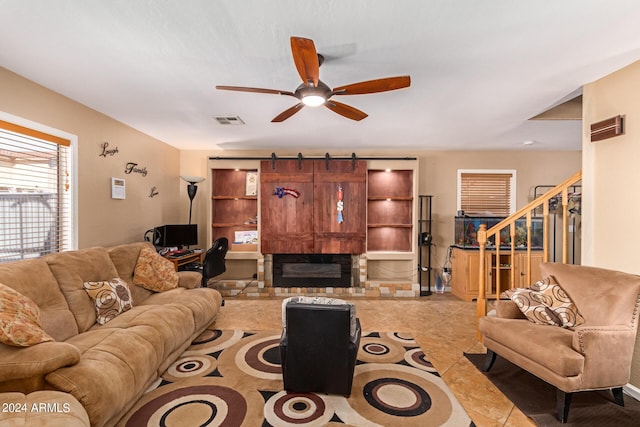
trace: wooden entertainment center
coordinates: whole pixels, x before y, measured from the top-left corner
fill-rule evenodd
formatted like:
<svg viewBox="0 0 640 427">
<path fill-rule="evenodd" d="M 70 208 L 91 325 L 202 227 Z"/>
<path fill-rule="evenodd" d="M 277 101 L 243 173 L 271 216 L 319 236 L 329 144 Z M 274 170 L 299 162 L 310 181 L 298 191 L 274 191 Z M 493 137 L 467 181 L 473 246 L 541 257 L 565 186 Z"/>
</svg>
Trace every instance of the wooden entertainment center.
<svg viewBox="0 0 640 427">
<path fill-rule="evenodd" d="M 220 237 L 227 237 L 232 244 L 226 258 L 227 272 L 220 279 L 231 281 L 246 280 L 256 276 L 260 287 L 272 287 L 272 259 L 274 254 L 337 254 L 350 255 L 352 262 L 351 287 L 364 289 L 367 285 L 380 286 L 393 285 L 391 292 L 419 295 L 417 271 L 418 253 L 417 234 L 418 226 L 417 159 L 303 158 L 299 154 L 298 158 L 213 158 L 209 159 L 210 211 L 211 224 L 208 242 Z M 238 237 L 256 235 L 255 241 L 237 245 Z"/>
</svg>

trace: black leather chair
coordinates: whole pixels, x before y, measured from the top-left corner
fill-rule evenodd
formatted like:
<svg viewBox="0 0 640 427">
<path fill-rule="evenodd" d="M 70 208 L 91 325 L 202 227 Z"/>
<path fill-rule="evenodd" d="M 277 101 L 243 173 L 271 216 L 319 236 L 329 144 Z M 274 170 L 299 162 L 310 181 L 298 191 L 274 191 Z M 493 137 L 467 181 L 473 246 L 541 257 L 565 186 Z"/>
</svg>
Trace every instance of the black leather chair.
<svg viewBox="0 0 640 427">
<path fill-rule="evenodd" d="M 228 239 L 224 237 L 222 237 L 215 240 L 211 248 L 206 252 L 202 267 L 202 287 L 207 287 L 208 280 L 225 272 L 226 271 L 225 258 L 229 246 Z"/>
<path fill-rule="evenodd" d="M 359 319 L 355 318 L 354 307 L 350 304 L 326 304 L 290 302 L 285 305 L 286 323 L 280 342 L 280 350 L 284 387 L 287 392 L 318 392 L 348 396 L 351 392 L 354 371 L 360 342 L 361 330 Z"/>
</svg>

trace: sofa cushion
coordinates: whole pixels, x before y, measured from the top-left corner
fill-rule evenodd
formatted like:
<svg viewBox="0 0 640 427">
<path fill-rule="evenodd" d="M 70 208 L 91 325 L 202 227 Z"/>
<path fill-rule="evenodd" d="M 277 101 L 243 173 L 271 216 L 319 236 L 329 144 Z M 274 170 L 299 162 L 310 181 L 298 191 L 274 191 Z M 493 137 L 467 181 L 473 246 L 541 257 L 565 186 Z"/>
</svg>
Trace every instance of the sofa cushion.
<svg viewBox="0 0 640 427">
<path fill-rule="evenodd" d="M 500 300 L 502 299 L 496 301 L 495 305 L 496 315 L 501 318 L 526 319 L 526 317 L 516 304 L 516 303 L 511 300 Z M 501 296 L 503 295 L 507 298 L 507 294 L 503 292 Z"/>
<path fill-rule="evenodd" d="M 511 298 L 526 317 L 535 323 L 559 326 L 567 328 L 577 326 L 584 323 L 584 319 L 573 302 L 559 285 L 558 285 L 553 277 L 548 277 L 543 280 L 537 282 L 529 288 L 518 288 L 505 291 L 505 294 Z"/>
<path fill-rule="evenodd" d="M 111 425 L 110 420 L 122 414 L 144 391 L 148 385 L 157 375 L 157 368 L 162 362 L 162 358 L 165 351 L 161 333 L 154 326 L 133 326 L 127 329 L 102 327 L 88 331 L 71 338 L 68 342 L 78 348 L 83 356 L 77 364 L 56 370 L 45 377 L 47 382 L 57 390 L 71 393 L 84 407 L 91 421 L 91 425 L 97 427 Z"/>
<path fill-rule="evenodd" d="M 510 349 L 514 352 L 550 370 L 563 377 L 577 376 L 583 372 L 585 361 L 583 355 L 573 349 L 572 342 L 574 331 L 563 328 L 551 328 L 546 325 L 541 325 L 522 319 L 508 319 L 486 316 L 480 319 L 479 328 L 482 335 Z"/>
<path fill-rule="evenodd" d="M 160 360 L 164 360 L 178 348 L 182 345 L 194 334 L 196 329 L 194 323 L 192 311 L 188 308 L 178 303 L 174 304 L 167 304 L 160 306 L 151 305 L 143 306 L 138 306 L 118 316 L 104 325 L 95 325 L 90 331 L 113 328 L 128 329 L 140 326 L 148 326 L 154 328 L 154 334 L 161 338 L 161 342 L 156 344 Z"/>
<path fill-rule="evenodd" d="M 108 248 L 109 255 L 113 262 L 118 272 L 118 276 L 129 284 L 134 306 L 154 293 L 140 286 L 135 286 L 133 280 L 135 268 L 140 252 L 143 247 L 147 247 L 154 248 L 149 242 L 134 242 L 115 246 Z"/>
<path fill-rule="evenodd" d="M 56 340 L 62 341 L 78 333 L 75 319 L 55 278 L 44 258 L 33 259 L 0 264 L 0 282 L 16 290 L 21 294 L 26 296 L 36 303 L 40 310 L 42 328 Z"/>
<path fill-rule="evenodd" d="M 41 328 L 39 308 L 31 299 L 21 294 L 12 288 L 0 283 L 0 342 L 9 345 L 24 347 L 46 342 L 55 340 L 50 336 Z"/>
<path fill-rule="evenodd" d="M 154 250 L 149 247 L 142 247 L 135 267 L 133 280 L 134 284 L 155 292 L 161 292 L 176 288 L 179 282 L 179 278 L 173 263 L 160 255 Z"/>
<path fill-rule="evenodd" d="M 187 308 L 191 311 L 195 325 L 195 329 L 198 330 L 205 328 L 215 319 L 222 300 L 220 293 L 216 290 L 208 288 L 201 288 L 193 289 L 178 288 L 165 292 L 153 294 L 141 303 L 142 306 L 153 305 L 177 304 Z"/>
<path fill-rule="evenodd" d="M 47 256 L 46 260 L 61 289 L 71 311 L 74 315 L 79 332 L 85 332 L 96 323 L 96 314 L 94 305 L 83 286 L 84 282 L 108 281 L 117 276 L 117 271 L 105 248 L 98 247 L 75 251 L 63 252 Z"/>
<path fill-rule="evenodd" d="M 132 299 L 129 287 L 126 282 L 119 278 L 115 278 L 109 281 L 85 282 L 83 285 L 85 289 L 94 303 L 96 311 L 96 322 L 102 325 L 114 318 L 121 313 L 132 309 Z"/>
</svg>

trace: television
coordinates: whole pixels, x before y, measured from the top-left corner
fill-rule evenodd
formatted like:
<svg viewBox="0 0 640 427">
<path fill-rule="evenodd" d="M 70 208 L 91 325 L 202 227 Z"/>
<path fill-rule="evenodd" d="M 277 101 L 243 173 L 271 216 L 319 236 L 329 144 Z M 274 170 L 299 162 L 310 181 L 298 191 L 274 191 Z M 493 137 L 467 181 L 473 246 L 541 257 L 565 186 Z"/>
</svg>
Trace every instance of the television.
<svg viewBox="0 0 640 427">
<path fill-rule="evenodd" d="M 197 224 L 174 224 L 170 225 L 165 225 L 154 228 L 154 245 L 162 247 L 180 247 L 184 246 L 197 245 L 198 239 Z"/>
</svg>

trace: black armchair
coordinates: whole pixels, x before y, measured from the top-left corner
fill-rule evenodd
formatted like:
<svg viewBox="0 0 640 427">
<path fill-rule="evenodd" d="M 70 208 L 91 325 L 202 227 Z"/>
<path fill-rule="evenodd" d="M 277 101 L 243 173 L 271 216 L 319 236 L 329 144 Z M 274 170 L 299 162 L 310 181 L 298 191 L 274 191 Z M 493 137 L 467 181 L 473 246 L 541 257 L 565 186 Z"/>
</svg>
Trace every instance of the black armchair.
<svg viewBox="0 0 640 427">
<path fill-rule="evenodd" d="M 351 392 L 354 371 L 360 342 L 361 328 L 359 321 L 355 316 L 355 307 L 345 302 L 336 304 L 335 299 L 331 304 L 311 303 L 292 301 L 285 303 L 286 323 L 280 342 L 280 350 L 284 387 L 287 392 L 319 392 L 349 396 Z"/>
<path fill-rule="evenodd" d="M 225 257 L 228 250 L 228 238 L 222 237 L 215 240 L 211 248 L 206 252 L 202 267 L 202 287 L 207 287 L 208 282 L 211 278 L 226 272 Z"/>
</svg>

